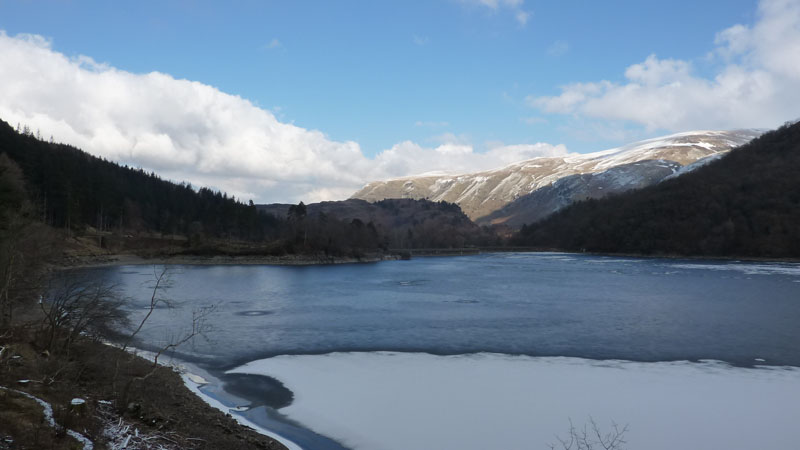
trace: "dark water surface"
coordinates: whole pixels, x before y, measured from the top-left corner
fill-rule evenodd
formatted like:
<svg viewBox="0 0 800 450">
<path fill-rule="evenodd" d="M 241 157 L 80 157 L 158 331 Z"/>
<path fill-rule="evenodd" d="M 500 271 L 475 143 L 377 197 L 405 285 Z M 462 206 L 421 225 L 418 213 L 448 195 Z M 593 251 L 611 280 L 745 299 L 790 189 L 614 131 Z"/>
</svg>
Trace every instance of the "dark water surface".
<svg viewBox="0 0 800 450">
<path fill-rule="evenodd" d="M 454 257 L 424 258 L 368 264 L 320 266 L 169 266 L 171 283 L 158 294 L 173 301 L 175 308 L 157 311 L 141 334 L 143 347 L 156 346 L 173 338 L 191 324 L 191 311 L 201 306 L 216 305 L 218 310 L 211 318 L 214 328 L 208 342 L 200 340 L 182 350 L 183 357 L 205 362 L 209 368 L 225 369 L 252 360 L 282 354 L 302 354 L 347 351 L 397 350 L 449 354 L 482 352 L 645 361 L 716 359 L 739 365 L 765 364 L 800 366 L 800 264 L 621 258 L 547 253 L 499 254 Z M 132 318 L 141 317 L 153 291 L 154 266 L 122 266 L 89 270 L 92 275 L 116 282 L 129 298 Z"/>
</svg>

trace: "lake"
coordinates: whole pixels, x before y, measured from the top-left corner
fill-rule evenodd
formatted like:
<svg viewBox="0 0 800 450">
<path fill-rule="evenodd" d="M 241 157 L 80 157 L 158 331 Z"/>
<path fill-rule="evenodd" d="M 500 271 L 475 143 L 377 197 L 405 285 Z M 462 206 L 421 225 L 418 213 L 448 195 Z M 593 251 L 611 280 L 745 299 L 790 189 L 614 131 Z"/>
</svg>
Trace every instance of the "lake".
<svg viewBox="0 0 800 450">
<path fill-rule="evenodd" d="M 191 312 L 215 304 L 208 340 L 198 339 L 179 349 L 176 356 L 212 382 L 199 392 L 226 408 L 238 407 L 233 414 L 276 432 L 304 448 L 545 448 L 568 431 L 570 419 L 579 425 L 592 418 L 605 429 L 614 421 L 629 425 L 628 448 L 751 448 L 794 445 L 792 418 L 800 417 L 800 264 L 627 258 L 548 253 L 502 253 L 469 256 L 428 258 L 367 264 L 316 266 L 169 266 L 169 284 L 158 292 L 174 304 L 155 313 L 139 337 L 141 349 L 163 346 L 191 324 Z M 120 266 L 86 270 L 119 285 L 134 320 L 143 316 L 160 266 Z"/>
</svg>

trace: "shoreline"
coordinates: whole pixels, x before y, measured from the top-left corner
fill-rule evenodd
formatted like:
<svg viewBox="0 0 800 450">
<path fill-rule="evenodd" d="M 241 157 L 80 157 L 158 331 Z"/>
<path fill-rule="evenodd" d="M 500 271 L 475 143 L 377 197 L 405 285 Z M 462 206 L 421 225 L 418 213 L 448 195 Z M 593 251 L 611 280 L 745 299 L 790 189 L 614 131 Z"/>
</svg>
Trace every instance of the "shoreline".
<svg viewBox="0 0 800 450">
<path fill-rule="evenodd" d="M 94 255 L 86 257 L 75 257 L 65 263 L 59 264 L 58 269 L 92 268 L 131 265 L 254 265 L 287 266 L 336 265 L 341 264 L 363 264 L 402 259 L 397 255 L 375 255 L 358 258 L 354 257 L 318 257 L 310 255 L 262 256 L 234 256 L 226 255 L 204 256 L 187 255 L 173 256 L 145 257 L 132 254 L 109 254 L 107 255 Z"/>
<path fill-rule="evenodd" d="M 423 248 L 413 249 L 390 249 L 385 253 L 375 252 L 359 257 L 347 256 L 335 257 L 322 254 L 252 255 L 241 255 L 221 253 L 205 255 L 179 254 L 159 254 L 142 256 L 134 253 L 122 252 L 114 253 L 95 248 L 85 252 L 77 252 L 65 255 L 60 262 L 54 265 L 57 270 L 104 267 L 128 265 L 258 265 L 281 266 L 305 266 L 374 263 L 383 261 L 404 260 L 423 257 L 471 256 L 496 253 L 557 253 L 606 257 L 619 257 L 649 259 L 680 260 L 706 260 L 711 261 L 777 263 L 800 263 L 800 257 L 766 257 L 733 255 L 729 256 L 711 255 L 651 254 L 601 252 L 584 252 L 547 248 L 511 247 L 494 247 L 490 246 L 440 249 Z"/>
</svg>

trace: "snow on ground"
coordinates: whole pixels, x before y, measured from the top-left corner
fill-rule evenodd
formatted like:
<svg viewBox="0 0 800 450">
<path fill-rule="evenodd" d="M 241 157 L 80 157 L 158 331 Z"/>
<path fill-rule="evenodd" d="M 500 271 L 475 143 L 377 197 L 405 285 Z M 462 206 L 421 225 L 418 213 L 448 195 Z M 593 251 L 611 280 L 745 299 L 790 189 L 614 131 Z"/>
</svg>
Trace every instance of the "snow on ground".
<svg viewBox="0 0 800 450">
<path fill-rule="evenodd" d="M 578 428 L 592 417 L 603 429 L 610 430 L 612 421 L 629 426 L 627 448 L 648 450 L 794 448 L 800 438 L 796 422 L 800 414 L 800 368 L 737 368 L 715 361 L 642 363 L 618 361 L 597 361 L 561 357 L 541 358 L 486 353 L 454 356 L 439 356 L 417 353 L 378 352 L 374 353 L 336 353 L 321 355 L 280 356 L 252 362 L 229 372 L 274 376 L 295 393 L 295 402 L 280 411 L 288 417 L 355 449 L 544 449 L 559 436 L 566 437 L 570 418 Z"/>
<path fill-rule="evenodd" d="M 44 421 L 48 423 L 50 427 L 58 429 L 60 428 L 56 422 L 53 415 L 53 409 L 51 404 L 41 399 L 26 392 L 2 386 L 0 386 L 0 390 L 3 390 L 15 393 L 26 397 L 36 402 L 41 406 L 43 411 Z M 88 438 L 80 433 L 70 429 L 65 429 L 66 434 L 81 443 L 83 450 L 93 450 L 95 444 Z"/>
</svg>

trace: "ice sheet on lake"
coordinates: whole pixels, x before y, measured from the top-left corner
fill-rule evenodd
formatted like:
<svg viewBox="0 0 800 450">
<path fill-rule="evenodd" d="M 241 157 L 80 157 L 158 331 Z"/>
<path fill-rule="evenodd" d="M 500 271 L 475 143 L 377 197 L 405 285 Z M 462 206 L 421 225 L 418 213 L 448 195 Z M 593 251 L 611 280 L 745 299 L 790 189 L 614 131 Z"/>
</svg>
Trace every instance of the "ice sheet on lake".
<svg viewBox="0 0 800 450">
<path fill-rule="evenodd" d="M 670 264 L 670 267 L 683 269 L 696 270 L 735 271 L 750 275 L 783 275 L 800 276 L 800 264 L 792 263 L 777 263 L 767 264 L 749 263 L 701 264 L 693 264 L 688 263 L 684 264 Z"/>
<path fill-rule="evenodd" d="M 628 448 L 655 450 L 701 448 L 723 448 L 727 450 L 763 448 L 791 448 L 797 443 L 796 418 L 800 416 L 800 368 L 736 368 L 720 362 L 677 362 L 643 363 L 616 361 L 596 361 L 573 358 L 540 358 L 494 354 L 447 356 L 413 353 L 378 352 L 374 353 L 336 353 L 321 355 L 280 356 L 252 362 L 229 372 L 274 376 L 295 393 L 295 402 L 280 411 L 288 417 L 355 449 L 544 449 L 568 430 L 570 418 L 578 427 L 591 416 L 601 427 L 608 428 L 611 421 L 629 425 Z"/>
</svg>

